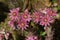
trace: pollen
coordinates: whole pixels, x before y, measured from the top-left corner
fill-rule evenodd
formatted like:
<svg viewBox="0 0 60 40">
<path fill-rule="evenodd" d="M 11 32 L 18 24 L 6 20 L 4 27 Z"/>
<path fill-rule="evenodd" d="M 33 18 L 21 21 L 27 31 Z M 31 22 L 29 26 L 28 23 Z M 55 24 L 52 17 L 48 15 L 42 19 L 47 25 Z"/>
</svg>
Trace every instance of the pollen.
<svg viewBox="0 0 60 40">
<path fill-rule="evenodd" d="M 48 21 L 46 17 L 44 20 L 46 23 Z"/>
<path fill-rule="evenodd" d="M 16 16 L 16 12 L 15 13 L 14 11 L 13 16 Z"/>
<path fill-rule="evenodd" d="M 27 15 L 25 15 L 24 18 L 27 18 Z"/>
<path fill-rule="evenodd" d="M 21 26 L 24 26 L 24 23 L 21 23 Z"/>
</svg>

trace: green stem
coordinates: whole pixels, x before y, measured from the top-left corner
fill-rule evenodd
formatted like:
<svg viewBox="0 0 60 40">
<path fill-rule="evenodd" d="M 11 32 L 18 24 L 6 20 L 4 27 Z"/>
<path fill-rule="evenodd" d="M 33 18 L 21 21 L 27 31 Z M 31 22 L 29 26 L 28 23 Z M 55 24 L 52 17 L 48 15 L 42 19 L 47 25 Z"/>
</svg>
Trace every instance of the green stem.
<svg viewBox="0 0 60 40">
<path fill-rule="evenodd" d="M 46 31 L 45 31 L 47 35 L 46 36 L 45 40 L 52 40 L 53 38 L 53 33 L 51 25 L 49 28 L 48 26 Z"/>
<path fill-rule="evenodd" d="M 14 40 L 16 40 L 16 31 L 13 31 L 12 34 Z"/>
</svg>

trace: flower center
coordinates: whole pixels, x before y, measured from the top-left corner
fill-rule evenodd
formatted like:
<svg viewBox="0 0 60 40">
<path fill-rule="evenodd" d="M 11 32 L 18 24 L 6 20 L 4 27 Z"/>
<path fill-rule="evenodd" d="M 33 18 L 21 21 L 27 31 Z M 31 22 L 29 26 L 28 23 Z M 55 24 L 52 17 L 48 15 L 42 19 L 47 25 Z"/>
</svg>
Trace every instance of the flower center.
<svg viewBox="0 0 60 40">
<path fill-rule="evenodd" d="M 15 11 L 13 14 L 13 16 L 16 16 L 17 15 Z"/>
<path fill-rule="evenodd" d="M 24 27 L 25 24 L 23 23 L 21 23 L 21 27 Z"/>
<path fill-rule="evenodd" d="M 24 18 L 27 19 L 28 18 L 27 15 L 24 15 Z"/>
<path fill-rule="evenodd" d="M 39 19 L 39 15 L 34 15 L 35 20 L 36 19 Z"/>
<path fill-rule="evenodd" d="M 46 23 L 48 21 L 46 17 L 44 20 Z"/>
<path fill-rule="evenodd" d="M 37 18 L 39 18 L 38 14 L 36 17 Z"/>
</svg>

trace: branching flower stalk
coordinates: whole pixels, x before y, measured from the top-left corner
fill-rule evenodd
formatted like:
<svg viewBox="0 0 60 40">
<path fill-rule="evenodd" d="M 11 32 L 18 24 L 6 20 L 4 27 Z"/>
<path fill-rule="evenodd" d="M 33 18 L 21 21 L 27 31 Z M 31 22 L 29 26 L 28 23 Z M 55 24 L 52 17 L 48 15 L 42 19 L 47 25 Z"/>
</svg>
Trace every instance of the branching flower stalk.
<svg viewBox="0 0 60 40">
<path fill-rule="evenodd" d="M 50 27 L 47 27 L 45 31 L 46 33 L 46 35 L 45 40 L 53 40 L 53 33 L 54 35 L 52 28 L 52 26 L 48 26 Z"/>
</svg>

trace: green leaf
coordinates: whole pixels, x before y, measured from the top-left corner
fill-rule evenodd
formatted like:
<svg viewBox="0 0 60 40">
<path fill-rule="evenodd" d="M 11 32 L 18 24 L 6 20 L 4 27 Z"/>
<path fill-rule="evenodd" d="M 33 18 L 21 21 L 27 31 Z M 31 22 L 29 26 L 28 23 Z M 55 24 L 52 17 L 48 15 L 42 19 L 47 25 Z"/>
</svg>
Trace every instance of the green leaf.
<svg viewBox="0 0 60 40">
<path fill-rule="evenodd" d="M 28 31 L 24 31 L 25 36 L 26 36 L 30 33 Z"/>
<path fill-rule="evenodd" d="M 57 10 L 60 10 L 60 6 L 56 7 L 59 9 Z"/>
<path fill-rule="evenodd" d="M 54 3 L 58 1 L 56 0 L 52 0 L 53 3 L 54 1 Z"/>
<path fill-rule="evenodd" d="M 45 36 L 46 32 L 41 32 L 40 34 L 41 36 Z"/>
</svg>

